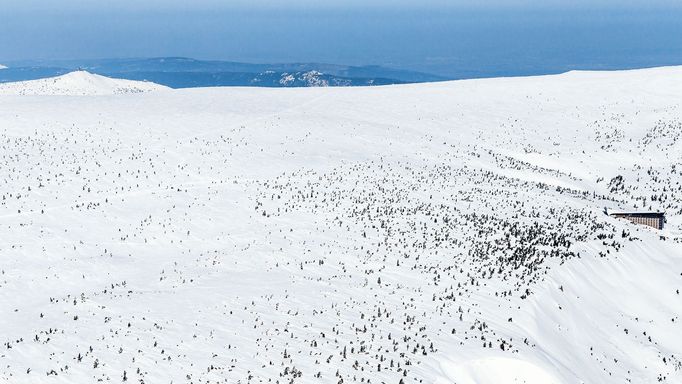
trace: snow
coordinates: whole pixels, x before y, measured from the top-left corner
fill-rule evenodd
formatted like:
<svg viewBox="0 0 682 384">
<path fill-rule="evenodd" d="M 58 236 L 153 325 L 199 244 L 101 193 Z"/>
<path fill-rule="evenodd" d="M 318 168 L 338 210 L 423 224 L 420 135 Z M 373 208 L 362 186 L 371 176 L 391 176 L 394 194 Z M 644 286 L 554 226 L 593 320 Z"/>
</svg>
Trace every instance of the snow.
<svg viewBox="0 0 682 384">
<path fill-rule="evenodd" d="M 322 73 L 314 70 L 303 73 L 302 78 L 309 87 L 328 87 L 329 85 L 327 80 L 321 78 Z"/>
<path fill-rule="evenodd" d="M 377 383 L 677 383 L 682 381 L 682 122 L 682 66 L 618 72 L 572 72 L 562 75 L 375 87 L 271 89 L 265 88 L 205 88 L 136 93 L 116 89 L 158 89 L 150 83 L 131 84 L 79 72 L 49 81 L 7 84 L 0 98 L 0 382 L 23 383 L 123 382 L 166 383 L 266 382 Z M 666 211 L 668 225 L 661 231 L 604 215 L 604 206 L 626 211 Z"/>
<path fill-rule="evenodd" d="M 610 215 L 627 214 L 659 214 L 663 213 L 664 214 L 666 212 L 658 211 L 635 211 L 615 210 L 609 209 L 607 208 L 605 212 L 605 213 Z"/>
<path fill-rule="evenodd" d="M 302 82 L 307 87 L 329 87 L 329 82 L 327 79 L 323 78 L 324 74 L 318 71 L 313 71 L 290 73 L 282 73 L 279 82 L 280 85 L 285 86 L 291 86 L 298 80 Z M 340 86 L 346 86 L 350 85 L 350 81 L 341 79 L 336 79 L 337 85 Z"/>
<path fill-rule="evenodd" d="M 296 79 L 294 75 L 287 73 L 283 73 L 279 82 L 281 85 L 286 86 L 293 84 L 295 80 Z"/>
<path fill-rule="evenodd" d="M 525 383 L 530 384 L 549 384 L 560 383 L 560 381 L 545 371 L 540 367 L 526 361 L 510 358 L 495 357 L 476 360 L 469 360 L 461 365 L 453 365 L 445 362 L 441 367 L 448 377 L 447 380 L 440 379 L 435 383 L 454 383 L 471 384 L 486 383 L 509 384 Z"/>
<path fill-rule="evenodd" d="M 81 96 L 108 95 L 130 93 L 139 93 L 166 90 L 170 88 L 153 83 L 110 78 L 94 74 L 84 71 L 76 71 L 58 77 L 10 83 L 0 84 L 0 95 L 58 95 Z"/>
</svg>

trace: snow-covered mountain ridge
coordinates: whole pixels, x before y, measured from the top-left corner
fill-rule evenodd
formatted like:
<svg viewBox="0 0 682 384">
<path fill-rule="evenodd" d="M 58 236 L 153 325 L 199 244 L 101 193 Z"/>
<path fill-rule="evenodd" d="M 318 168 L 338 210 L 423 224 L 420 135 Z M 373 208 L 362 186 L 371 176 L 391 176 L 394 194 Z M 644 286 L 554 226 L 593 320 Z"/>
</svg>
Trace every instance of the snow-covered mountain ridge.
<svg viewBox="0 0 682 384">
<path fill-rule="evenodd" d="M 4 83 L 0 84 L 0 95 L 58 95 L 81 96 L 105 95 L 150 92 L 168 89 L 167 87 L 148 82 L 126 80 L 122 79 L 114 79 L 82 71 L 76 71 L 58 77 L 20 82 Z"/>
<path fill-rule="evenodd" d="M 677 383 L 682 381 L 682 128 L 682 67 L 620 72 L 573 72 L 556 76 L 494 79 L 380 87 L 279 89 L 239 88 L 185 89 L 129 95 L 34 98 L 13 94 L 0 96 L 0 382 L 267 383 Z M 666 211 L 667 225 L 661 232 L 604 215 L 603 208 Z"/>
</svg>

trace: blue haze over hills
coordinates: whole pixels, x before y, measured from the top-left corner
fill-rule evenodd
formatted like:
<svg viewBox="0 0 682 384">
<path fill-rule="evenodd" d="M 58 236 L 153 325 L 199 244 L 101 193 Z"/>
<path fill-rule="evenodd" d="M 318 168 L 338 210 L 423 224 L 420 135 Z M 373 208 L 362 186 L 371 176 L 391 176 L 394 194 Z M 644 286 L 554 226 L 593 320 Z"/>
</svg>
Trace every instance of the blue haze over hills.
<svg viewBox="0 0 682 384">
<path fill-rule="evenodd" d="M 351 86 L 396 84 L 445 80 L 446 77 L 427 74 L 414 71 L 393 69 L 379 66 L 351 66 L 311 63 L 267 64 L 255 64 L 221 61 L 206 61 L 176 57 L 164 58 L 77 60 L 50 60 L 17 62 L 8 68 L 0 71 L 0 82 L 28 80 L 56 76 L 80 69 L 110 77 L 150 81 L 176 88 L 222 86 L 296 87 L 325 85 L 330 86 Z"/>
<path fill-rule="evenodd" d="M 576 7 L 552 5 L 540 7 L 449 7 L 444 4 L 418 7 L 380 5 L 372 7 L 283 7 L 225 8 L 203 1 L 205 7 L 165 8 L 159 6 L 136 9 L 132 6 L 104 9 L 88 7 L 15 9 L 0 25 L 0 63 L 11 67 L 0 72 L 0 81 L 12 81 L 51 76 L 81 67 L 107 76 L 149 80 L 176 87 L 223 85 L 282 86 L 306 86 L 320 81 L 333 85 L 374 85 L 470 78 L 553 74 L 575 69 L 598 70 L 625 69 L 682 64 L 682 7 L 672 2 L 597 2 L 595 7 Z M 98 59 L 103 57 L 126 58 L 132 57 L 165 59 Z"/>
</svg>

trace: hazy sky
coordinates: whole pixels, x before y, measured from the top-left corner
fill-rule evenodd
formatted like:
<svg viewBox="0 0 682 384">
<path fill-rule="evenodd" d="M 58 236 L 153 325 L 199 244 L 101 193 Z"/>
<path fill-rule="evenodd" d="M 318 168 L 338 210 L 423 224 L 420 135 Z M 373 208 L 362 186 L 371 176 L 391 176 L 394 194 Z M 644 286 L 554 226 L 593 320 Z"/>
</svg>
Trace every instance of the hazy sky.
<svg viewBox="0 0 682 384">
<path fill-rule="evenodd" d="M 122 0 L 106 2 L 99 0 L 0 0 L 0 63 L 26 59 L 49 59 L 177 56 L 254 62 L 294 62 L 311 61 L 347 64 L 382 64 L 447 74 L 484 66 L 491 68 L 529 68 L 537 62 L 566 66 L 607 67 L 616 63 L 640 66 L 682 63 L 682 2 L 665 0 L 635 1 L 595 0 L 487 0 L 417 0 L 298 0 L 288 1 L 254 0 L 223 1 L 213 0 Z"/>
<path fill-rule="evenodd" d="M 399 8 L 472 8 L 502 8 L 518 7 L 533 8 L 561 8 L 582 7 L 586 8 L 621 7 L 639 8 L 644 7 L 669 7 L 679 5 L 679 1 L 675 0 L 526 0 L 285 0 L 119 0 L 113 1 L 91 0 L 0 0 L 3 9 L 64 9 L 68 8 L 93 9 L 153 9 L 157 10 L 168 9 L 212 9 L 247 8 L 251 9 L 314 8 L 369 8 L 373 7 L 398 9 Z"/>
</svg>

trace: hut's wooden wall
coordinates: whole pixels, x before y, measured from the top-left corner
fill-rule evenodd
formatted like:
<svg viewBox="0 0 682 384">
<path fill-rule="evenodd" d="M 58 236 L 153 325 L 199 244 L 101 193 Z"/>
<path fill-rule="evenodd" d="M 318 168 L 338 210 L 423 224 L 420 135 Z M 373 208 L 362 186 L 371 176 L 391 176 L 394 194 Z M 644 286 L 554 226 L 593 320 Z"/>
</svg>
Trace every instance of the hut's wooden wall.
<svg viewBox="0 0 682 384">
<path fill-rule="evenodd" d="M 646 217 L 630 215 L 614 215 L 617 217 L 626 219 L 634 223 L 638 224 L 645 225 L 658 229 L 663 229 L 663 218 L 659 217 Z"/>
</svg>

